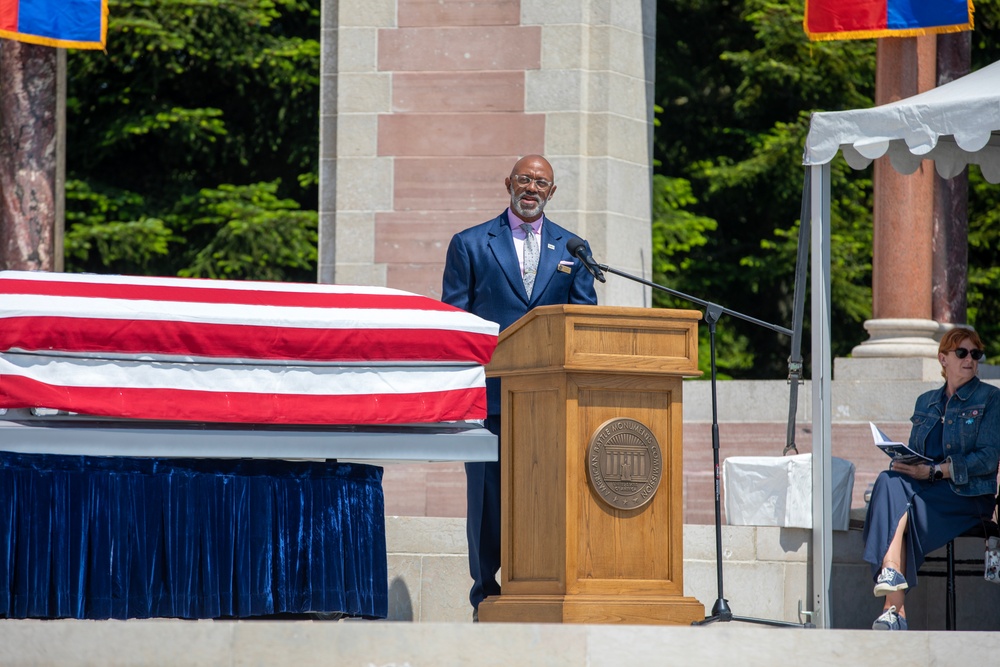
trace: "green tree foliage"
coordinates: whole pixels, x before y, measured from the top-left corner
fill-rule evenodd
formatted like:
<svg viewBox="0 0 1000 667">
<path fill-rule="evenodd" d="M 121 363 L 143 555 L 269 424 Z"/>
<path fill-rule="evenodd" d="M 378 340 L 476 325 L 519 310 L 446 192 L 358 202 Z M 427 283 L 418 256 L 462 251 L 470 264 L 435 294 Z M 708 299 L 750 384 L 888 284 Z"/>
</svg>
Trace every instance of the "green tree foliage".
<svg viewBox="0 0 1000 667">
<path fill-rule="evenodd" d="M 670 287 L 769 322 L 790 327 L 804 170 L 800 163 L 811 113 L 873 106 L 876 40 L 809 42 L 802 28 L 803 0 L 677 0 L 658 5 L 656 96 L 663 111 L 654 141 L 661 176 L 690 183 L 691 196 L 674 208 L 691 214 L 704 241 L 698 245 L 671 247 L 670 237 L 654 234 L 654 267 L 663 261 L 676 266 L 678 252 L 687 254 L 683 271 L 661 274 Z M 866 337 L 862 324 L 871 315 L 872 169 L 853 172 L 840 157 L 832 163 L 832 338 L 834 355 L 845 356 Z M 723 318 L 718 325 L 718 363 L 722 374 L 737 377 L 780 377 L 786 373 L 790 339 L 736 318 Z M 997 277 L 991 262 L 978 269 L 979 247 L 996 254 L 996 227 L 989 219 L 990 203 L 970 203 L 970 283 L 970 312 L 974 317 L 1000 300 L 986 295 Z M 983 47 L 997 0 L 977 2 L 974 68 L 993 61 L 1000 55 L 992 45 Z M 663 200 L 669 195 L 661 188 L 654 188 L 654 197 Z M 659 296 L 659 305 L 683 305 Z M 976 187 L 979 197 L 989 189 Z M 808 308 L 805 335 L 808 346 Z"/>
<path fill-rule="evenodd" d="M 653 180 L 652 214 L 653 282 L 668 286 L 683 283 L 684 276 L 694 270 L 694 258 L 699 250 L 709 242 L 708 235 L 717 228 L 716 220 L 695 214 L 687 208 L 697 204 L 697 199 L 692 194 L 690 182 L 682 178 L 673 178 L 654 173 Z M 749 365 L 750 356 L 746 354 L 745 341 L 723 333 L 722 338 L 727 350 L 728 368 Z M 670 308 L 690 308 L 694 305 L 684 299 L 662 291 L 656 291 L 653 295 L 654 304 L 659 307 Z M 699 368 L 706 374 L 710 369 L 709 358 L 703 353 L 699 360 Z M 703 297 L 691 294 L 697 298 Z"/>
<path fill-rule="evenodd" d="M 314 212 L 300 211 L 297 202 L 276 198 L 277 182 L 245 186 L 222 185 L 217 189 L 204 189 L 196 197 L 185 197 L 179 204 L 176 225 L 188 238 L 197 240 L 185 246 L 187 268 L 180 270 L 180 275 L 189 277 L 256 279 L 280 281 L 293 279 L 297 274 L 312 271 L 317 259 L 317 240 Z"/>
<path fill-rule="evenodd" d="M 968 319 L 976 328 L 986 345 L 990 363 L 996 364 L 1000 358 L 1000 287 L 1000 263 L 996 262 L 1000 254 L 1000 188 L 995 184 L 986 183 L 975 168 L 970 173 L 970 182 Z"/>
<path fill-rule="evenodd" d="M 1000 185 L 987 183 L 976 166 L 969 169 L 969 194 L 968 323 L 974 326 L 984 341 L 990 363 L 997 364 L 1000 359 L 1000 270 L 997 259 L 1000 255 Z M 991 64 L 1000 58 L 1000 0 L 978 0 L 975 4 L 975 29 L 972 46 L 972 68 L 976 69 Z"/>
<path fill-rule="evenodd" d="M 285 280 L 314 280 L 316 255 L 316 169 L 318 149 L 319 0 L 110 0 L 107 53 L 71 50 L 68 61 L 68 159 L 66 258 L 69 270 Z"/>
</svg>

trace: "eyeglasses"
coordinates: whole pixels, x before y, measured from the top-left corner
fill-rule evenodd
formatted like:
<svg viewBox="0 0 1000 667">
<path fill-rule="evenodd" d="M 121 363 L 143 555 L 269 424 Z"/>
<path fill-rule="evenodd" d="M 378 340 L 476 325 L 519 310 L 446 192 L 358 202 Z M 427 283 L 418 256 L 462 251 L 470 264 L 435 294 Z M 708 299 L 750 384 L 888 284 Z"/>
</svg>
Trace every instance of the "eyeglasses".
<svg viewBox="0 0 1000 667">
<path fill-rule="evenodd" d="M 973 349 L 971 350 L 959 347 L 954 350 L 952 350 L 958 359 L 963 359 L 970 355 L 974 361 L 978 361 L 984 357 L 984 351 L 979 349 Z"/>
<path fill-rule="evenodd" d="M 552 184 L 549 180 L 533 178 L 526 175 L 520 175 L 520 174 L 513 177 L 515 181 L 519 186 L 524 187 L 528 186 L 530 183 L 534 182 L 539 189 L 545 190 L 549 188 Z"/>
</svg>

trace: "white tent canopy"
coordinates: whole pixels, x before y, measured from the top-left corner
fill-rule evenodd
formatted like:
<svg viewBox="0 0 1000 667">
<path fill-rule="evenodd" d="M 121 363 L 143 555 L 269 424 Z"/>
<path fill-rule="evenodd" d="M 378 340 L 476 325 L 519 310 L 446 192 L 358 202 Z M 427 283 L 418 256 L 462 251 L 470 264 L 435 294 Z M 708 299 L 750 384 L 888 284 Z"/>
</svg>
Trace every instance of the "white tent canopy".
<svg viewBox="0 0 1000 667">
<path fill-rule="evenodd" d="M 820 627 L 830 627 L 829 606 L 830 575 L 832 568 L 832 481 L 831 436 L 832 404 L 831 394 L 832 364 L 830 340 L 830 161 L 841 151 L 851 168 L 865 168 L 875 159 L 887 154 L 894 169 L 905 174 L 914 173 L 922 160 L 932 159 L 939 174 L 947 179 L 958 175 L 969 164 L 978 164 L 987 181 L 1000 184 L 1000 62 L 926 92 L 875 108 L 813 114 L 802 163 L 810 169 L 810 180 L 812 323 L 813 520 L 813 559 L 814 621 Z"/>
<path fill-rule="evenodd" d="M 992 133 L 1000 131 L 1000 61 L 947 84 L 899 101 L 869 109 L 817 113 L 812 116 L 802 164 L 809 166 L 828 164 L 840 149 L 850 167 L 860 170 L 887 153 L 894 168 L 904 174 L 914 173 L 923 159 L 934 160 L 937 171 L 944 178 L 953 178 L 968 164 L 979 164 L 988 182 L 1000 184 L 1000 136 Z"/>
</svg>

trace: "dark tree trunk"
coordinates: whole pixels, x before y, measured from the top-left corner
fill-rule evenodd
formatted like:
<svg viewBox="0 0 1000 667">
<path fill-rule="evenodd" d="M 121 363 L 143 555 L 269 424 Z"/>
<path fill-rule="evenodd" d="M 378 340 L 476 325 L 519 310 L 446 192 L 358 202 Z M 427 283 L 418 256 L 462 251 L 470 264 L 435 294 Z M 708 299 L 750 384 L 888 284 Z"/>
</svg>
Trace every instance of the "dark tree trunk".
<svg viewBox="0 0 1000 667">
<path fill-rule="evenodd" d="M 56 247 L 56 165 L 57 49 L 0 39 L 0 269 L 37 270 L 54 270 Z"/>
<path fill-rule="evenodd" d="M 932 285 L 932 316 L 935 321 L 943 323 L 962 324 L 967 323 L 968 245 L 968 167 L 962 173 L 951 179 L 946 180 L 935 174 L 935 189 Z M 967 74 L 970 70 L 971 54 L 971 31 L 939 35 L 937 39 L 937 86 L 942 85 Z"/>
</svg>

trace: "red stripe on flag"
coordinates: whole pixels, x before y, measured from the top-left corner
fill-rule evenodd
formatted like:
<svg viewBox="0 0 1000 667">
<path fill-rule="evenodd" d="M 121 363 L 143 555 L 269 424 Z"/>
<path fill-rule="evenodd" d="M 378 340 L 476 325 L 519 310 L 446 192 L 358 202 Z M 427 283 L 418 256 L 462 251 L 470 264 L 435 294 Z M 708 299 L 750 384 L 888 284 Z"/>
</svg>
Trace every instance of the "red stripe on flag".
<svg viewBox="0 0 1000 667">
<path fill-rule="evenodd" d="M 381 294 L 253 290 L 250 283 L 246 289 L 221 289 L 209 287 L 187 287 L 167 285 L 71 282 L 65 281 L 5 279 L 0 281 L 0 293 L 70 297 L 203 303 L 292 307 L 453 311 L 460 309 L 427 297 L 410 294 Z"/>
<path fill-rule="evenodd" d="M 52 316 L 27 316 L 0 319 L 0 351 L 13 349 L 123 355 L 153 354 L 262 360 L 320 362 L 385 362 L 389 361 L 430 362 L 488 363 L 496 345 L 496 336 L 459 331 L 424 329 L 303 328 L 161 321 L 72 318 Z"/>
<path fill-rule="evenodd" d="M 168 389 L 148 389 L 54 386 L 18 376 L 7 375 L 0 378 L 0 407 L 43 407 L 84 413 L 90 415 L 133 419 L 208 422 L 291 424 L 342 424 L 346 425 L 420 423 L 484 419 L 486 414 L 485 388 L 397 395 L 372 394 L 360 395 L 283 395 L 229 392 L 225 393 Z"/>
</svg>

